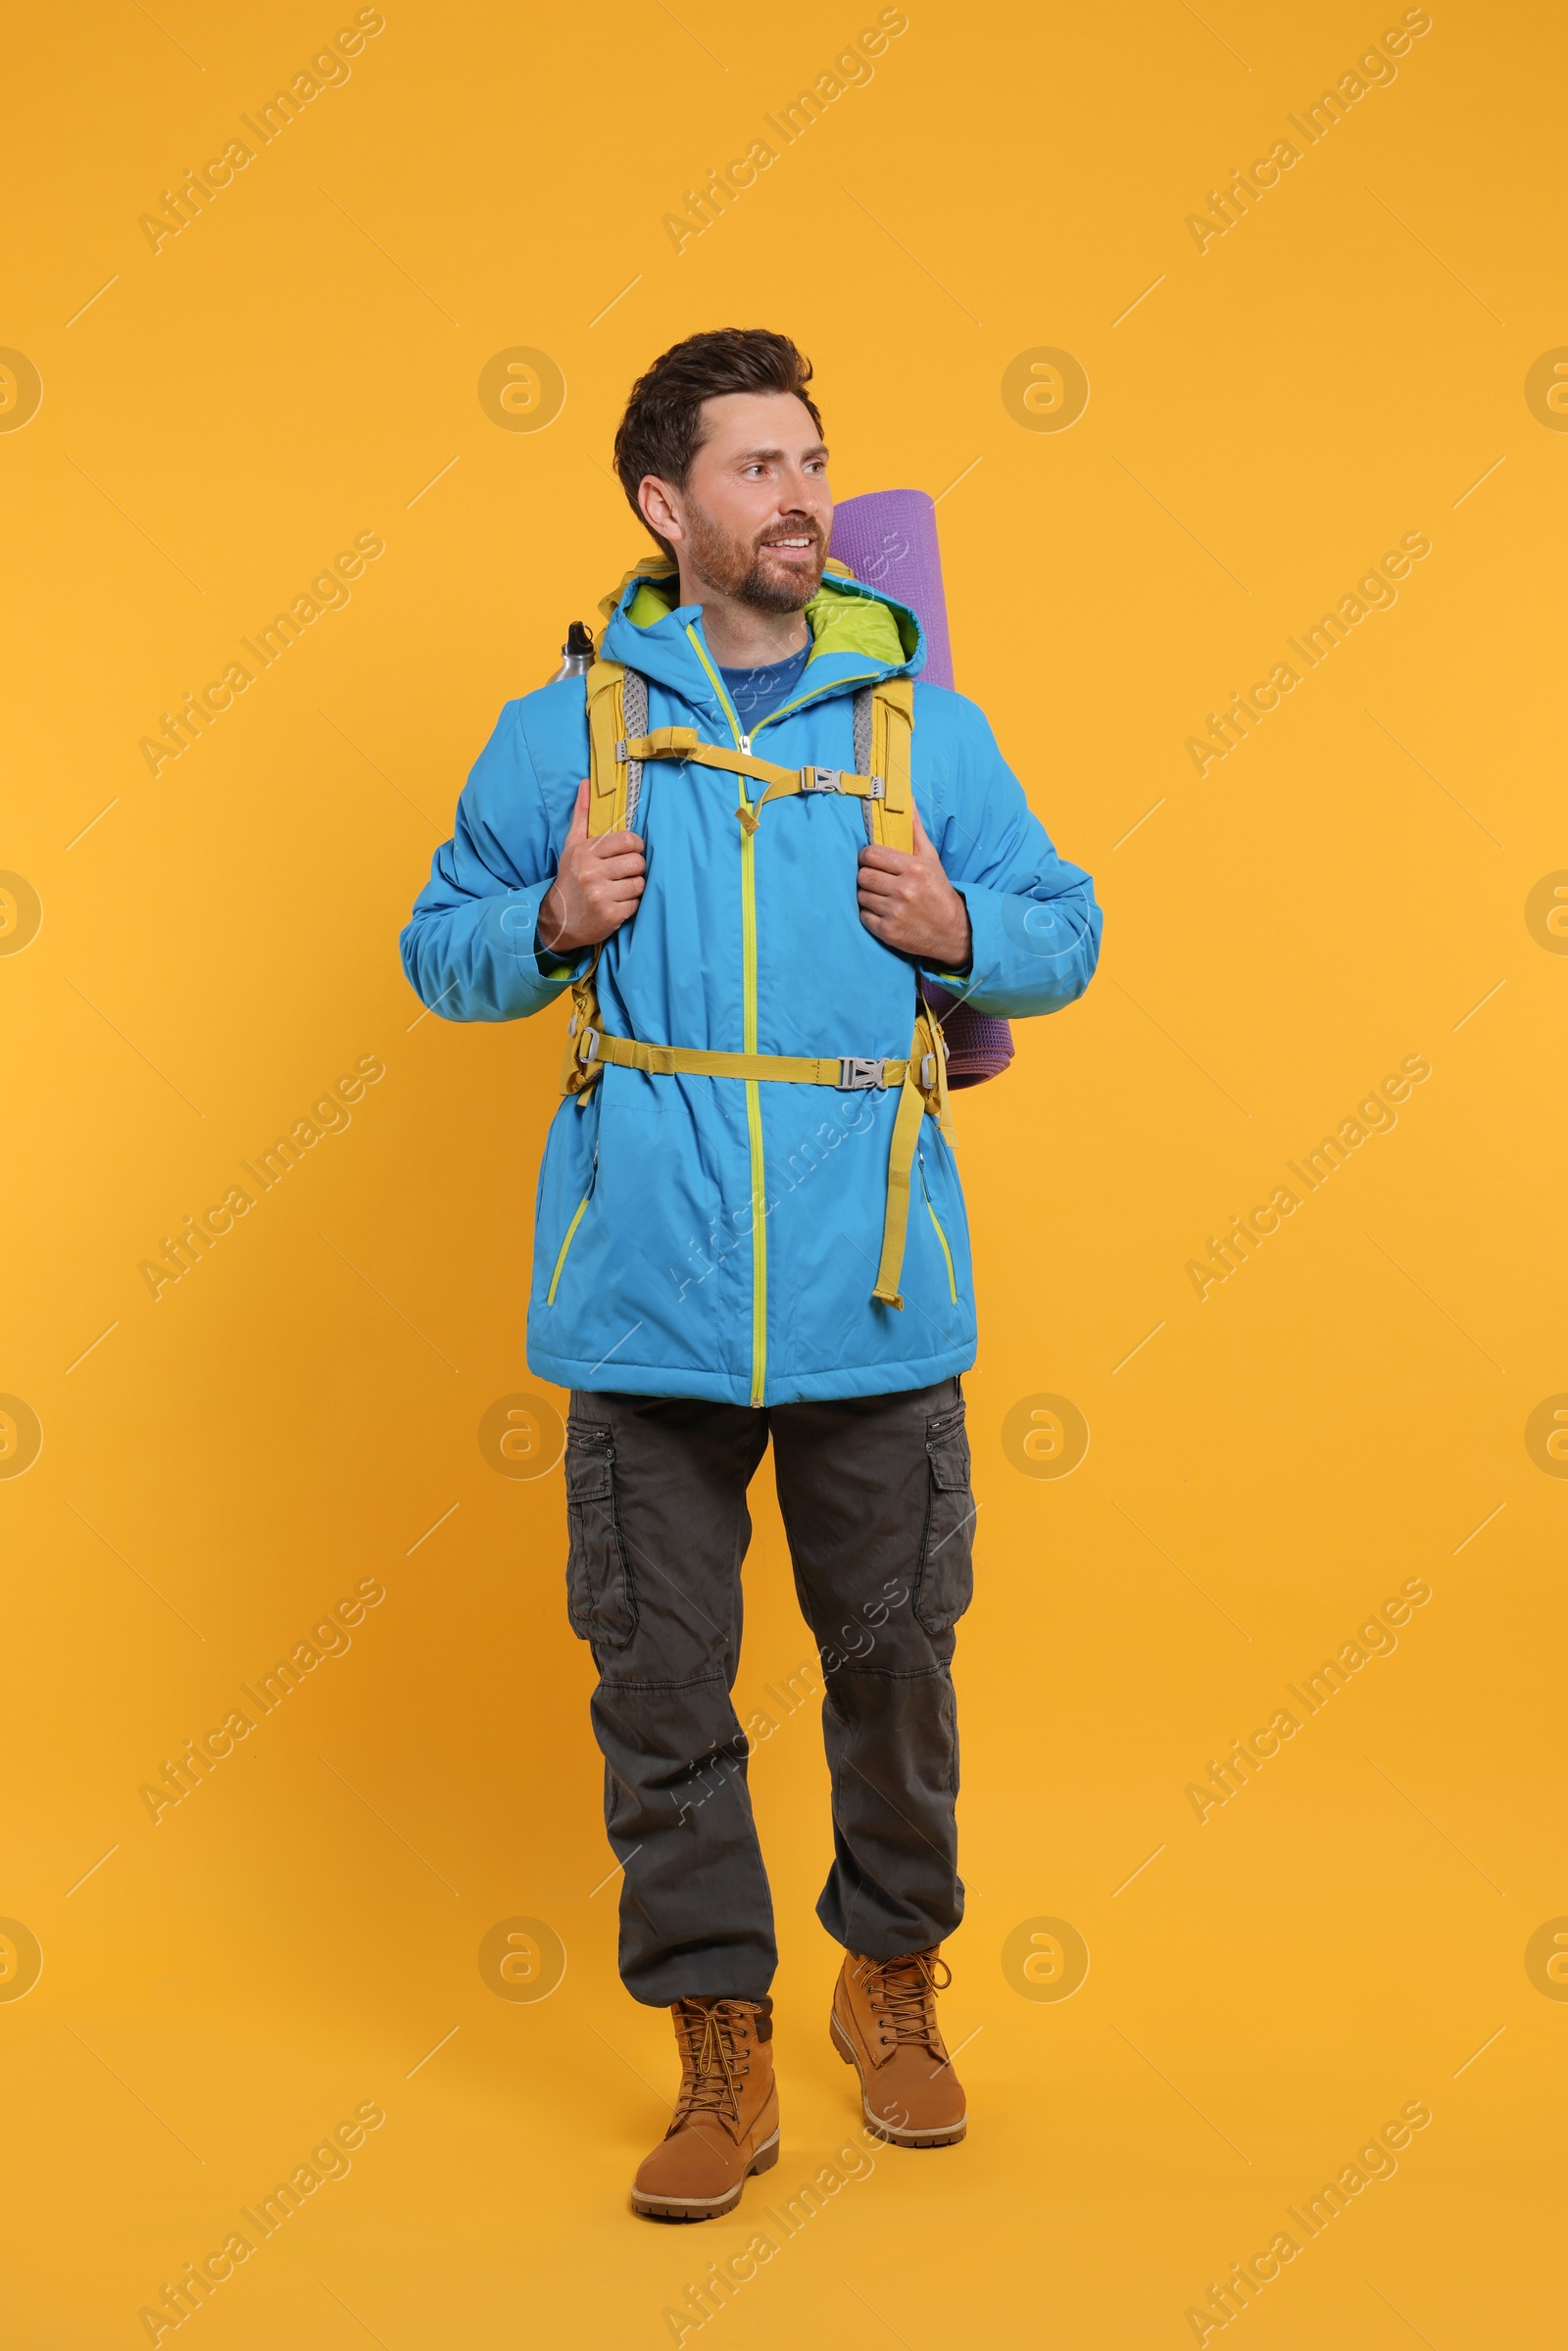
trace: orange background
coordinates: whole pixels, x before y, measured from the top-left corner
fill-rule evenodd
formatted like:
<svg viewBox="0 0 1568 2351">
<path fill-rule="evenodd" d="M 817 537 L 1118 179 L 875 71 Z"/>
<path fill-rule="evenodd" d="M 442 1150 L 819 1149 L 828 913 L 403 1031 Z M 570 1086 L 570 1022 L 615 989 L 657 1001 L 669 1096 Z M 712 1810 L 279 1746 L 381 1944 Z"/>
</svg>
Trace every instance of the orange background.
<svg viewBox="0 0 1568 2351">
<path fill-rule="evenodd" d="M 816 0 L 771 15 L 713 0 L 560 13 L 409 2 L 195 220 L 154 251 L 137 220 L 320 51 L 337 21 L 291 4 L 259 18 L 165 0 L 20 26 L 6 139 L 13 257 L 0 340 L 38 369 L 42 406 L 0 411 L 12 583 L 1 865 L 32 889 L 0 902 L 11 1159 L 2 1389 L 38 1416 L 42 1452 L 1 1487 L 8 1618 L 6 1917 L 37 1939 L 0 1943 L 0 2059 L 12 2146 L 12 2339 L 36 2351 L 146 2341 L 137 2314 L 366 2101 L 387 2119 L 192 2321 L 211 2347 L 670 2342 L 664 2310 L 751 2234 L 747 2215 L 693 2234 L 635 2225 L 624 2194 L 674 2081 L 667 2022 L 619 1991 L 584 1651 L 564 1625 L 561 1475 L 500 1476 L 479 1423 L 519 1392 L 531 1204 L 564 1016 L 503 1031 L 417 1018 L 395 939 L 488 728 L 642 547 L 607 465 L 631 375 L 677 335 L 726 321 L 784 326 L 814 359 L 840 495 L 914 483 L 939 506 L 956 663 L 1062 851 L 1094 870 L 1107 914 L 1103 967 L 1082 1005 L 1020 1033 L 1013 1072 L 958 1104 L 983 1335 L 969 1393 L 980 1515 L 978 1597 L 959 1641 L 968 1913 L 943 2012 L 971 2096 L 971 2137 L 941 2159 L 882 2152 L 702 2332 L 740 2351 L 1006 2341 L 1119 2349 L 1194 2340 L 1186 2313 L 1412 2100 L 1434 2119 L 1239 2321 L 1257 2351 L 1551 2340 L 1567 2010 L 1533 1935 L 1568 1911 L 1560 1759 L 1562 1467 L 1526 1421 L 1561 1395 L 1562 945 L 1530 893 L 1568 866 L 1556 706 L 1566 439 L 1526 371 L 1560 345 L 1562 22 L 1546 7 L 1453 5 L 1239 222 L 1200 251 L 1186 223 L 1400 12 L 910 5 L 907 27 L 715 223 L 677 252 L 661 220 L 877 17 Z M 851 2139 L 856 2107 L 824 2028 L 835 1954 L 811 1916 L 830 1842 L 811 1707 L 760 1748 L 753 1777 L 780 1912 L 781 2198 Z M 1433 553 L 1241 746 L 1199 777 L 1185 740 L 1413 529 Z M 1185 1267 L 1410 1054 L 1433 1074 L 1240 1271 L 1200 1300 Z M 183 756 L 151 774 L 137 744 L 363 532 L 386 551 Z M 366 1055 L 385 1073 L 193 1272 L 153 1299 L 137 1266 Z M 1186 1791 L 1411 1578 L 1433 1597 L 1233 1800 L 1200 1820 Z M 156 1826 L 138 1792 L 366 1579 L 385 1600 Z M 743 1720 L 808 1653 L 763 1472 L 738 1701 Z M 1010 363 L 1040 346 L 1072 354 L 1092 390 L 1070 430 L 1026 430 L 1001 395 Z M 476 389 L 489 361 L 519 345 L 550 355 L 567 391 L 547 430 L 503 430 Z M 545 2001 L 496 1997 L 480 1942 L 518 1917 L 561 1939 L 565 1978 Z M 1049 1395 L 1082 1413 L 1091 1443 L 1069 1477 L 1032 1475 L 1007 1416 Z M 1070 1998 L 1032 1998 L 1018 1953 L 1045 1918 L 1082 1936 L 1091 1965 Z"/>
</svg>

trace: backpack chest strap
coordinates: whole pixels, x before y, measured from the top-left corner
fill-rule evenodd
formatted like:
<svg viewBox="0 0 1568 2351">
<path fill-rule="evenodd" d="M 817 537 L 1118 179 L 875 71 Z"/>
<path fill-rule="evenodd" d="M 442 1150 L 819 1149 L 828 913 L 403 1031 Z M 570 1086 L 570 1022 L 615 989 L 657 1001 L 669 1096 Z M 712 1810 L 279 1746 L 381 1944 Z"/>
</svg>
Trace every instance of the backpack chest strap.
<svg viewBox="0 0 1568 2351">
<path fill-rule="evenodd" d="M 760 782 L 766 787 L 749 808 L 744 805 L 736 811 L 747 832 L 755 831 L 761 807 L 770 800 L 818 792 L 837 792 L 874 802 L 883 799 L 886 785 L 880 775 L 863 776 L 842 769 L 814 765 L 790 769 L 744 753 L 704 744 L 695 729 L 671 726 L 634 739 L 623 739 L 614 747 L 617 760 L 670 759 L 688 761 Z"/>
</svg>

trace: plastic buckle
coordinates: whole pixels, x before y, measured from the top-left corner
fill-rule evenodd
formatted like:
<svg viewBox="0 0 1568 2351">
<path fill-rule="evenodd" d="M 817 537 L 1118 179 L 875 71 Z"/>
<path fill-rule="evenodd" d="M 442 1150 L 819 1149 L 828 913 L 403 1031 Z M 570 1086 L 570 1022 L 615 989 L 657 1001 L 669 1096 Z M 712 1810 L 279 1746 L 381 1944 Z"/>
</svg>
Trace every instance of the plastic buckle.
<svg viewBox="0 0 1568 2351">
<path fill-rule="evenodd" d="M 835 768 L 819 766 L 807 766 L 801 772 L 803 792 L 825 791 L 838 792 L 841 788 L 841 771 Z"/>
<path fill-rule="evenodd" d="M 628 744 L 626 738 L 621 738 L 616 741 L 614 749 L 614 758 L 617 764 L 625 764 L 628 760 Z"/>
<path fill-rule="evenodd" d="M 846 1056 L 841 1058 L 841 1074 L 838 1083 L 839 1090 L 858 1091 L 867 1090 L 886 1090 L 885 1063 L 881 1058 Z"/>
<path fill-rule="evenodd" d="M 885 800 L 886 792 L 885 778 L 879 775 L 873 775 L 868 780 L 869 789 L 865 797 L 879 802 Z"/>
<path fill-rule="evenodd" d="M 598 1055 L 600 1041 L 600 1034 L 589 1027 L 585 1032 L 579 1052 L 579 1059 L 585 1063 L 592 1063 Z"/>
</svg>

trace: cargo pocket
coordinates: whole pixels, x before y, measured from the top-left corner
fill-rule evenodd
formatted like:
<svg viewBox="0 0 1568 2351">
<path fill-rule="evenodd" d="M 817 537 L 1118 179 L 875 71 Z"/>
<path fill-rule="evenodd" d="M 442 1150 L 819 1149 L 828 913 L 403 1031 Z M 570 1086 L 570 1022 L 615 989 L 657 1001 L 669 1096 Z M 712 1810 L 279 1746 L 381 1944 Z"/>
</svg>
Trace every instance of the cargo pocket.
<svg viewBox="0 0 1568 2351">
<path fill-rule="evenodd" d="M 973 1589 L 972 1533 L 975 1512 L 970 1488 L 970 1454 L 964 1424 L 964 1409 L 961 1405 L 927 1422 L 926 1449 L 930 1467 L 928 1509 L 914 1602 L 915 1618 L 929 1634 L 948 1633 L 970 1603 Z"/>
<path fill-rule="evenodd" d="M 619 1525 L 615 1491 L 613 1432 L 609 1426 L 573 1416 L 568 1418 L 565 1465 L 568 1533 L 567 1612 L 572 1629 L 579 1638 L 618 1647 L 627 1643 L 638 1622 L 627 1561 Z"/>
<path fill-rule="evenodd" d="M 940 1413 L 926 1424 L 926 1458 L 931 1464 L 931 1489 L 926 1505 L 926 1537 L 919 1552 L 919 1579 L 914 1587 L 914 1618 L 930 1632 L 951 1632 L 970 1603 L 977 1583 L 973 1567 L 973 1525 L 977 1512 L 968 1485 L 968 1438 L 964 1432 L 964 1405 L 950 1413 Z"/>
</svg>

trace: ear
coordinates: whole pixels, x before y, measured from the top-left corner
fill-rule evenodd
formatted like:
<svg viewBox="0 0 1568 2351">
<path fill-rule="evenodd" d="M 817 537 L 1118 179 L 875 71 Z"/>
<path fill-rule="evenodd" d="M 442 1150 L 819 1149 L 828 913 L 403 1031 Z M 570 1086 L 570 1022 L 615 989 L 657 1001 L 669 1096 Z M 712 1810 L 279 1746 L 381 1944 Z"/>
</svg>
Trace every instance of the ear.
<svg viewBox="0 0 1568 2351">
<path fill-rule="evenodd" d="M 657 536 L 672 545 L 682 544 L 686 535 L 683 519 L 679 510 L 678 495 L 671 486 L 657 476 L 644 476 L 638 490 L 638 506 L 644 519 Z"/>
</svg>

